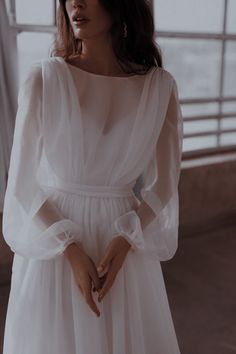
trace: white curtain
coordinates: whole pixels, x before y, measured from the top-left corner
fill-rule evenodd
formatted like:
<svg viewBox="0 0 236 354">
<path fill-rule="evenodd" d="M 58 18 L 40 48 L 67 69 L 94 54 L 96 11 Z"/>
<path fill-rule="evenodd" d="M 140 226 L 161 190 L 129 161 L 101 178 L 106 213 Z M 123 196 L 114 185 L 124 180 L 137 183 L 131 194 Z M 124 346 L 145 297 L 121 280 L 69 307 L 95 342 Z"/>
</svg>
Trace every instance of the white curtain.
<svg viewBox="0 0 236 354">
<path fill-rule="evenodd" d="M 7 173 L 9 166 L 10 155 L 12 144 L 17 104 L 18 78 L 18 70 L 17 49 L 15 43 L 15 39 L 14 30 L 10 29 L 8 15 L 5 2 L 4 0 L 0 0 L 0 212 L 2 212 L 7 180 Z"/>
</svg>

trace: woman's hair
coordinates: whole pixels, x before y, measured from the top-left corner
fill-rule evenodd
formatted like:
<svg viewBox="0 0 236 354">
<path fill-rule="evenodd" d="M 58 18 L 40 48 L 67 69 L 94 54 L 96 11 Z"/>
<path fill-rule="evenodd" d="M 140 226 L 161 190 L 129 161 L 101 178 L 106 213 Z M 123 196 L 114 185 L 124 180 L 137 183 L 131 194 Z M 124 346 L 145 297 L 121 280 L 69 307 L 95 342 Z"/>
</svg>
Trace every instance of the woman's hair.
<svg viewBox="0 0 236 354">
<path fill-rule="evenodd" d="M 140 65 L 144 68 L 144 74 L 152 67 L 155 66 L 163 67 L 162 56 L 160 48 L 154 39 L 154 32 L 155 28 L 152 14 L 148 0 L 99 0 L 101 5 L 114 21 L 110 30 L 111 33 L 113 50 L 121 66 L 123 64 L 131 70 L 127 71 L 138 74 L 141 72 L 134 69 L 132 63 Z M 82 40 L 75 37 L 66 9 L 66 0 L 60 0 L 60 4 L 57 13 L 57 33 L 50 56 L 59 56 L 67 60 L 72 57 L 80 54 Z M 123 38 L 124 32 L 124 20 L 127 25 L 127 37 Z"/>
</svg>

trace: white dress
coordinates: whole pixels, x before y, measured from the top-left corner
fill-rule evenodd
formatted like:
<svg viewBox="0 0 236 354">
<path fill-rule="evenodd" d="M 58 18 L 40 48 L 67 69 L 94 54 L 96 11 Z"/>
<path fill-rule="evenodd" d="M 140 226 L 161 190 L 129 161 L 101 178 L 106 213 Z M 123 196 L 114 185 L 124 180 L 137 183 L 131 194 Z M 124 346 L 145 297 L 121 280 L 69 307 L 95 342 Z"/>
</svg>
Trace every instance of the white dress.
<svg viewBox="0 0 236 354">
<path fill-rule="evenodd" d="M 160 263 L 174 256 L 178 243 L 178 185 L 182 148 L 183 125 L 176 81 L 170 73 L 162 68 L 154 67 L 144 76 L 114 77 L 90 73 L 69 64 L 59 57 L 52 57 L 35 62 L 20 88 L 18 99 L 18 107 L 3 214 L 3 236 L 14 253 L 11 288 L 6 319 L 3 354 L 176 354 L 180 353 L 168 301 Z M 97 293 L 92 293 L 101 314 L 100 318 L 90 309 L 76 284 L 71 266 L 62 251 L 72 242 L 82 242 L 84 249 L 97 266 L 110 240 L 118 234 L 123 235 L 132 245 L 112 287 L 101 302 L 97 302 Z M 140 175 L 143 181 L 140 198 L 134 193 L 133 186 Z M 138 208 L 141 203 L 147 206 L 139 213 Z"/>
</svg>

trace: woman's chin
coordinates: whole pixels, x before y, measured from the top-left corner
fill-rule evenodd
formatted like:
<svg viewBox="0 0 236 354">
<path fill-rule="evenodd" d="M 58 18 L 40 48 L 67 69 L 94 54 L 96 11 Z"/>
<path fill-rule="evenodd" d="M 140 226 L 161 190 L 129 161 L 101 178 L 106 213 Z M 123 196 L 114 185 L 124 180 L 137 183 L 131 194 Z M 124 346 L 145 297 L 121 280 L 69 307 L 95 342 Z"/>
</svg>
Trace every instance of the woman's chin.
<svg viewBox="0 0 236 354">
<path fill-rule="evenodd" d="M 75 38 L 78 39 L 82 40 L 90 38 L 91 37 L 87 34 L 86 36 L 86 31 L 80 29 L 76 29 L 74 32 Z"/>
</svg>

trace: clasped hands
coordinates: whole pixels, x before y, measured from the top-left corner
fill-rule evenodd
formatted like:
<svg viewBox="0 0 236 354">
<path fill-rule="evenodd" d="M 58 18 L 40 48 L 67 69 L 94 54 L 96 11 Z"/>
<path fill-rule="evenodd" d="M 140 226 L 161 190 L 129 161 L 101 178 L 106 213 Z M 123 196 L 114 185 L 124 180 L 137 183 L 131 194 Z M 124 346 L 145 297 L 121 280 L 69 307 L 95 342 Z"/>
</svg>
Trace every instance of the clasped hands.
<svg viewBox="0 0 236 354">
<path fill-rule="evenodd" d="M 82 246 L 78 247 L 74 244 L 66 254 L 72 266 L 76 282 L 87 303 L 95 314 L 99 317 L 100 313 L 94 300 L 91 293 L 91 289 L 93 288 L 93 292 L 97 290 L 98 294 L 98 301 L 101 302 L 101 301 L 107 293 L 113 284 L 117 274 L 122 265 L 131 246 L 131 245 L 122 235 L 114 236 L 106 248 L 104 254 L 97 267 L 96 266 L 93 261 L 84 251 Z M 103 272 L 104 274 L 99 277 Z"/>
<path fill-rule="evenodd" d="M 100 302 L 109 290 L 113 284 L 117 274 L 122 265 L 131 246 L 129 242 L 127 242 L 123 236 L 119 235 L 112 239 L 112 240 L 108 245 L 105 251 L 105 253 L 97 268 L 98 274 L 105 273 L 102 277 L 99 277 L 100 281 L 100 287 L 98 290 L 98 301 Z M 93 291 L 96 291 L 96 286 L 94 286 Z"/>
</svg>

